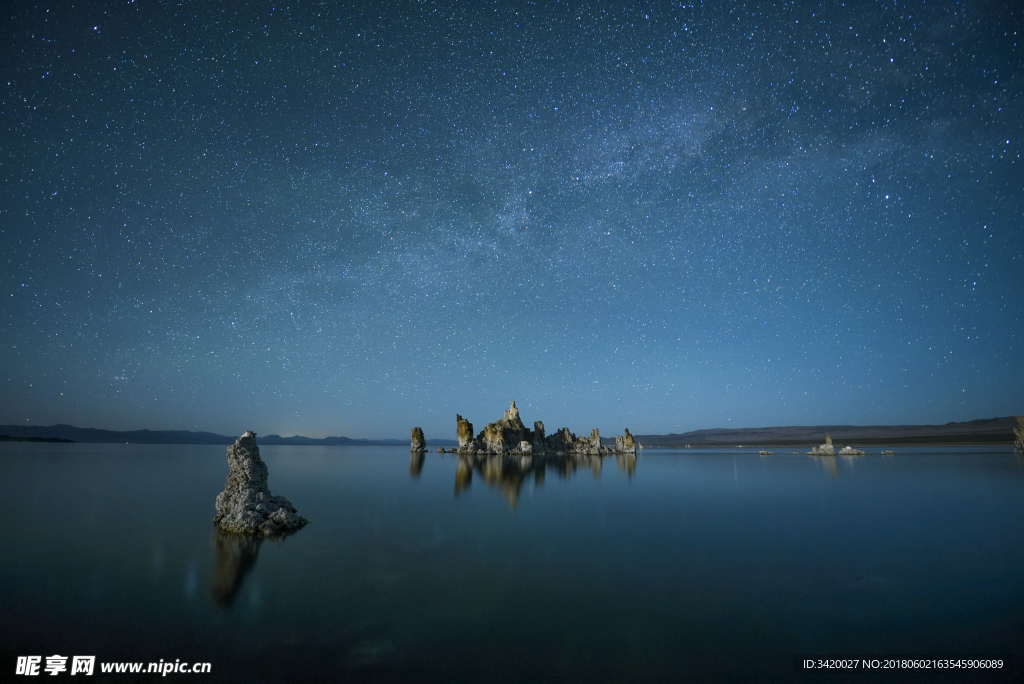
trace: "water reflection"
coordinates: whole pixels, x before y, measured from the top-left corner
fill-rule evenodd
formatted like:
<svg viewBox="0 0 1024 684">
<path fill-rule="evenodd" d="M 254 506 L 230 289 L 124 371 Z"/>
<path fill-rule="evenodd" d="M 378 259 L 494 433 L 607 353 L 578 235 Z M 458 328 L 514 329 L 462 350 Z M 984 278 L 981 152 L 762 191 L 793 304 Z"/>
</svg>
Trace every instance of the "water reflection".
<svg viewBox="0 0 1024 684">
<path fill-rule="evenodd" d="M 459 455 L 456 468 L 455 491 L 456 497 L 471 486 L 474 471 L 490 486 L 499 490 L 510 507 L 514 509 L 517 505 L 523 485 L 532 477 L 535 488 L 543 486 L 548 468 L 552 469 L 562 478 L 572 477 L 579 469 L 589 469 L 595 479 L 600 479 L 603 467 L 603 460 L 612 456 L 582 455 L 554 456 L 506 455 Z M 624 471 L 630 479 L 635 471 L 637 459 L 636 454 L 619 454 L 614 456 L 619 472 Z"/>
<path fill-rule="evenodd" d="M 411 478 L 418 478 L 421 474 L 425 459 L 425 452 L 423 451 L 414 450 L 410 452 L 409 474 Z"/>
<path fill-rule="evenodd" d="M 837 479 L 837 463 L 835 455 L 831 456 L 815 456 L 814 458 L 820 461 L 823 467 L 828 469 L 830 474 L 833 479 Z"/>
<path fill-rule="evenodd" d="M 266 539 L 280 545 L 289 534 L 267 537 L 247 535 L 229 532 L 215 526 L 211 536 L 211 543 L 215 552 L 215 568 L 209 589 L 210 598 L 215 605 L 221 608 L 229 608 L 234 601 L 243 583 L 245 577 L 255 565 L 260 547 Z"/>
<path fill-rule="evenodd" d="M 216 560 L 215 570 L 211 581 L 209 593 L 214 604 L 222 608 L 227 608 L 232 604 L 242 584 L 245 575 L 254 567 L 263 538 L 229 532 L 215 526 L 211 538 L 211 543 L 215 550 Z"/>
<path fill-rule="evenodd" d="M 472 481 L 472 466 L 466 461 L 460 458 L 456 468 L 455 489 L 456 496 L 469 487 Z"/>
</svg>

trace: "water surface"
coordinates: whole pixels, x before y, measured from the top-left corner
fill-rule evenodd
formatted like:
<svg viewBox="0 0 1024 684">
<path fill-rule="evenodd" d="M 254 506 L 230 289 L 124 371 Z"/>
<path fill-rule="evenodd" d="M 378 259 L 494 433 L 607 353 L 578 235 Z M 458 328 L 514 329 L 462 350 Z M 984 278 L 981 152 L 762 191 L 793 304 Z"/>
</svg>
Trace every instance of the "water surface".
<svg viewBox="0 0 1024 684">
<path fill-rule="evenodd" d="M 261 446 L 273 493 L 287 496 L 312 524 L 280 543 L 224 539 L 212 530 L 213 502 L 227 475 L 224 446 L 0 444 L 0 502 L 8 517 L 0 535 L 0 641 L 5 667 L 13 674 L 15 655 L 93 654 L 101 661 L 211 661 L 215 681 L 768 681 L 817 680 L 792 673 L 794 653 L 1004 653 L 1016 656 L 1018 682 L 1024 659 L 1024 468 L 1010 448 L 898 448 L 896 457 L 817 459 L 776 448 L 776 456 L 759 457 L 756 450 L 647 450 L 632 464 L 610 458 L 568 472 L 510 473 L 460 472 L 455 456 L 429 453 L 417 464 L 403 448 Z M 970 681 L 956 673 L 919 681 Z"/>
</svg>

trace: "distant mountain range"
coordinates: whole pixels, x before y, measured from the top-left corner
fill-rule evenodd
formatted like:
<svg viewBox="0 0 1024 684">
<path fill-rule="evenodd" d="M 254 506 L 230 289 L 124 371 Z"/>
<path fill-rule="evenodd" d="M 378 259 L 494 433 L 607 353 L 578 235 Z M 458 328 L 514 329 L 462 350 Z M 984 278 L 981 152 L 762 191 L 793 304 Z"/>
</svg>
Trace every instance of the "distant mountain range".
<svg viewBox="0 0 1024 684">
<path fill-rule="evenodd" d="M 1013 427 L 1017 424 L 1013 416 L 960 422 L 952 422 L 942 425 L 906 425 L 872 426 L 832 425 L 700 430 L 679 434 L 657 435 L 635 435 L 636 440 L 645 447 L 720 446 L 817 445 L 824 442 L 825 434 L 830 433 L 836 445 L 905 444 L 1012 444 L 1014 440 Z"/>
<path fill-rule="evenodd" d="M 52 437 L 14 437 L 4 434 L 0 434 L 0 442 L 42 442 L 65 443 L 72 443 L 72 440 Z"/>
<path fill-rule="evenodd" d="M 638 442 L 646 447 L 703 447 L 722 446 L 815 445 L 823 443 L 827 432 L 837 444 L 1013 444 L 1015 420 L 1013 416 L 934 425 L 863 426 L 841 425 L 798 426 L 728 429 L 719 428 L 663 435 L 634 435 Z M 59 424 L 54 426 L 0 425 L 0 441 L 66 441 L 94 443 L 177 444 L 232 444 L 236 438 L 208 432 L 194 432 L 183 430 L 157 430 L 113 431 Z M 410 444 L 408 439 L 365 440 L 342 437 L 311 438 L 300 436 L 284 437 L 273 434 L 258 436 L 260 445 L 316 445 L 401 446 Z M 457 446 L 457 441 L 448 439 L 427 439 L 427 446 Z M 613 444 L 615 439 L 603 438 L 602 443 Z"/>
<path fill-rule="evenodd" d="M 195 432 L 183 430 L 152 430 L 114 431 L 89 428 L 81 428 L 64 424 L 50 426 L 0 425 L 0 441 L 20 441 L 24 440 L 39 441 L 40 437 L 51 441 L 55 438 L 74 442 L 99 443 L 170 444 L 233 444 L 236 438 L 208 432 Z M 389 439 L 381 440 L 354 439 L 343 437 L 310 438 L 302 436 L 283 437 L 279 435 L 259 435 L 258 439 L 259 445 L 341 445 L 364 446 L 409 446 L 410 440 Z M 428 446 L 457 446 L 457 440 L 432 439 L 427 441 Z M 5 435 L 12 440 L 2 440 Z"/>
</svg>

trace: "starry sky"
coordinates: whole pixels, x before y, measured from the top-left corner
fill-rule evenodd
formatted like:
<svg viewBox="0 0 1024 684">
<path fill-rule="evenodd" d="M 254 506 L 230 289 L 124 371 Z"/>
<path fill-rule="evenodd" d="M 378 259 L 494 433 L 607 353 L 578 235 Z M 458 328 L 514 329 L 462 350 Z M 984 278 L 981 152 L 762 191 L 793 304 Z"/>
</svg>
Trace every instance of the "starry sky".
<svg viewBox="0 0 1024 684">
<path fill-rule="evenodd" d="M 452 2 L 70 2 L 7 3 L 0 15 L 0 423 L 272 433 L 402 438 L 417 424 L 431 437 L 454 438 L 456 411 L 481 428 L 516 400 L 525 422 L 607 435 L 769 425 L 937 423 L 1014 414 L 1024 410 L 1024 161 L 1024 11 L 1010 2 Z"/>
</svg>

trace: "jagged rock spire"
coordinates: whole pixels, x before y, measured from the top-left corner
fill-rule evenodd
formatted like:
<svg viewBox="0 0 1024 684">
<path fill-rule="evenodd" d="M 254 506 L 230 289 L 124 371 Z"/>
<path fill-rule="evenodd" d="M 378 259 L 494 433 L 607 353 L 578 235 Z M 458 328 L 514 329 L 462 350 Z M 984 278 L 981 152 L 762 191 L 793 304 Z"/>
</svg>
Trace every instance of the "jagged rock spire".
<svg viewBox="0 0 1024 684">
<path fill-rule="evenodd" d="M 217 513 L 213 521 L 222 529 L 232 532 L 265 536 L 280 536 L 301 528 L 309 521 L 298 515 L 294 506 L 284 497 L 272 495 L 267 485 L 268 473 L 266 465 L 261 459 L 254 432 L 248 430 L 227 449 L 229 472 L 224 490 L 217 496 L 215 504 Z"/>
</svg>

